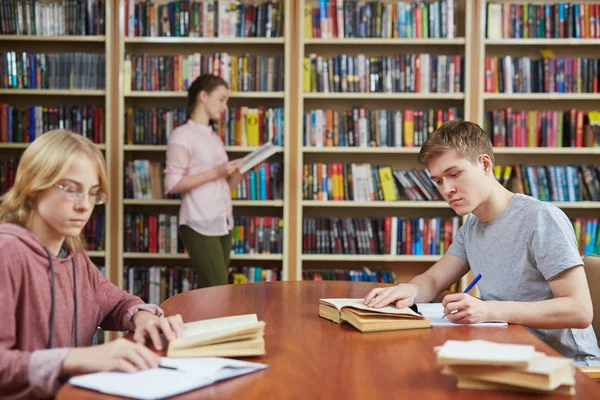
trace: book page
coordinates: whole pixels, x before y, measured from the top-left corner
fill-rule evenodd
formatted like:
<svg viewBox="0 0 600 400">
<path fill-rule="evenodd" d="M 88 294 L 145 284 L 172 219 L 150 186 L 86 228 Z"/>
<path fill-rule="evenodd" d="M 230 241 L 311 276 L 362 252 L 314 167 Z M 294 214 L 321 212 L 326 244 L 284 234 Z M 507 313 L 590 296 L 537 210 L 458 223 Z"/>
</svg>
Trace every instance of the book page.
<svg viewBox="0 0 600 400">
<path fill-rule="evenodd" d="M 263 145 L 250 153 L 243 158 L 243 164 L 239 171 L 240 173 L 244 173 L 248 171 L 257 165 L 264 161 L 272 155 L 276 153 L 276 148 L 272 142 L 268 142 Z"/>
<path fill-rule="evenodd" d="M 218 318 L 185 323 L 183 326 L 183 331 L 182 338 L 186 338 L 194 336 L 237 328 L 241 328 L 254 325 L 258 322 L 257 314 L 247 314 L 245 315 L 241 315 Z"/>
<path fill-rule="evenodd" d="M 481 340 L 465 341 L 447 340 L 437 354 L 438 359 L 464 361 L 487 362 L 501 363 L 502 362 L 522 362 L 526 364 L 534 357 L 535 349 L 533 345 L 502 344 Z"/>
<path fill-rule="evenodd" d="M 446 318 L 442 319 L 444 312 L 442 303 L 416 303 L 419 312 L 426 318 L 432 322 L 432 326 L 494 326 L 496 327 L 509 325 L 505 322 L 488 322 L 469 324 L 459 324 L 452 322 Z"/>
<path fill-rule="evenodd" d="M 417 317 L 422 317 L 410 309 L 406 308 L 399 309 L 392 306 L 388 306 L 380 308 L 372 308 L 367 306 L 363 304 L 363 298 L 331 298 L 329 299 L 320 299 L 320 302 L 333 306 L 340 310 L 345 307 L 349 307 L 367 311 L 380 313 L 384 314 L 399 315 L 409 315 Z"/>
</svg>

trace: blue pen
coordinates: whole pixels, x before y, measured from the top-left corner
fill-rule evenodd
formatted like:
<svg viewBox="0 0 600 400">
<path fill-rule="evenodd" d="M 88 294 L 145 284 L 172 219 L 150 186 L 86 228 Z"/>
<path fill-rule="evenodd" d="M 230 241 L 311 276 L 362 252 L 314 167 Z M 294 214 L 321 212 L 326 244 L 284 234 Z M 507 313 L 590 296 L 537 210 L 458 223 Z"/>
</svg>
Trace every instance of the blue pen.
<svg viewBox="0 0 600 400">
<path fill-rule="evenodd" d="M 464 293 L 468 293 L 478 282 L 481 278 L 482 276 L 480 272 L 474 279 L 467 287 L 463 292 Z M 442 318 L 442 319 L 446 317 L 447 315 L 448 314 L 444 314 Z"/>
</svg>

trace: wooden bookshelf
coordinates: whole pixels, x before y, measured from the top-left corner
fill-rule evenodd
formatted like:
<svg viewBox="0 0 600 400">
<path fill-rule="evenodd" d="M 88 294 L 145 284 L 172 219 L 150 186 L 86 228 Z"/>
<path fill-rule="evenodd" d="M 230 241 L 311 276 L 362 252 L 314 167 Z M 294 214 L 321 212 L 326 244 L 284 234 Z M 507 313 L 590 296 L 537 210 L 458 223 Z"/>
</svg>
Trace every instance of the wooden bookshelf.
<svg viewBox="0 0 600 400">
<path fill-rule="evenodd" d="M 327 268 L 326 263 L 332 261 L 364 262 L 367 267 L 372 263 L 385 262 L 390 264 L 385 268 L 403 269 L 406 263 L 434 263 L 440 256 L 337 255 L 303 254 L 302 248 L 303 236 L 303 220 L 307 217 L 359 216 L 364 215 L 414 216 L 426 209 L 428 215 L 449 216 L 451 210 L 446 202 L 397 201 L 393 202 L 331 201 L 303 200 L 302 179 L 303 165 L 307 163 L 358 162 L 386 164 L 395 167 L 418 167 L 416 157 L 420 147 L 303 147 L 304 115 L 307 110 L 330 108 L 338 110 L 347 110 L 354 106 L 383 109 L 413 109 L 458 107 L 466 118 L 470 119 L 470 56 L 472 48 L 471 32 L 472 8 L 471 0 L 457 0 L 457 32 L 454 38 L 417 39 L 407 38 L 305 38 L 304 23 L 302 17 L 297 25 L 298 49 L 298 62 L 301 67 L 303 59 L 313 52 L 326 58 L 343 53 L 350 55 L 365 54 L 366 58 L 384 55 L 428 53 L 434 55 L 446 55 L 459 54 L 465 57 L 463 73 L 465 77 L 463 91 L 456 93 L 404 93 L 304 92 L 302 66 L 296 80 L 296 90 L 299 96 L 296 132 L 297 166 L 296 183 L 296 225 L 294 230 L 296 247 L 296 274 L 289 279 L 302 279 L 303 269 Z M 296 14 L 304 15 L 304 1 L 298 1 Z M 309 4 L 318 5 L 317 1 L 307 0 Z"/>
<path fill-rule="evenodd" d="M 0 89 L 0 103 L 10 105 L 20 109 L 30 106 L 55 107 L 61 105 L 73 106 L 82 105 L 87 105 L 104 107 L 104 135 L 105 143 L 96 145 L 103 151 L 109 172 L 113 161 L 111 149 L 110 121 L 112 120 L 110 96 L 116 87 L 112 82 L 109 62 L 113 49 L 112 43 L 113 21 L 109 16 L 113 11 L 113 2 L 107 1 L 105 7 L 105 29 L 106 35 L 98 35 L 78 36 L 74 35 L 56 36 L 28 35 L 0 35 L 0 51 L 30 52 L 39 53 L 65 53 L 70 52 L 101 53 L 105 54 L 105 90 L 53 89 L 20 89 L 16 88 Z M 96 265 L 105 267 L 105 276 L 111 279 L 114 273 L 113 266 L 110 261 L 110 256 L 112 249 L 110 235 L 113 226 L 110 217 L 114 207 L 110 200 L 107 204 L 101 206 L 105 215 L 104 232 L 104 249 L 99 251 L 89 251 L 88 255 Z M 28 147 L 29 143 L 0 143 L 0 159 L 19 156 Z M 108 339 L 108 335 L 102 332 L 102 340 Z M 111 182 L 109 173 L 109 186 L 113 187 L 114 182 Z"/>
<path fill-rule="evenodd" d="M 293 143 L 288 116 L 293 112 L 290 107 L 290 69 L 292 64 L 291 5 L 293 0 L 283 0 L 285 5 L 283 37 L 266 38 L 172 37 L 129 37 L 125 31 L 125 24 L 120 24 L 118 46 L 114 56 L 118 61 L 119 82 L 123 82 L 125 75 L 123 70 L 125 54 L 173 55 L 198 53 L 209 54 L 225 52 L 236 55 L 245 53 L 283 56 L 285 60 L 284 81 L 284 90 L 271 92 L 257 91 L 248 92 L 230 91 L 229 106 L 250 106 L 283 107 L 284 117 L 284 146 L 280 146 L 270 161 L 280 162 L 284 168 L 284 200 L 289 194 L 289 164 L 290 144 Z M 138 259 L 143 264 L 143 260 L 188 260 L 188 254 L 156 254 L 124 252 L 124 214 L 143 208 L 144 212 L 153 213 L 152 209 L 167 210 L 171 214 L 177 214 L 181 201 L 174 199 L 141 200 L 124 198 L 123 166 L 126 160 L 145 159 L 164 162 L 167 145 L 125 144 L 125 129 L 124 112 L 127 107 L 140 108 L 158 107 L 171 108 L 184 108 L 186 103 L 187 91 L 126 91 L 120 89 L 118 99 L 118 137 L 117 164 L 120 171 L 118 185 L 118 233 L 115 239 L 117 251 L 117 268 L 122 274 L 126 259 L 127 265 L 135 265 Z M 261 262 L 265 261 L 281 269 L 283 279 L 288 279 L 288 216 L 291 208 L 286 200 L 257 201 L 239 200 L 232 200 L 235 216 L 239 210 L 240 215 L 273 216 L 282 217 L 284 222 L 283 241 L 283 254 L 269 254 L 249 255 L 233 254 L 230 259 L 236 261 Z M 239 158 L 256 149 L 250 146 L 226 146 L 230 159 Z M 124 0 L 119 0 L 120 4 L 117 19 L 123 22 L 125 17 Z M 122 288 L 123 282 L 120 276 L 115 282 Z M 162 4 L 166 1 L 159 0 L 152 3 Z"/>
</svg>

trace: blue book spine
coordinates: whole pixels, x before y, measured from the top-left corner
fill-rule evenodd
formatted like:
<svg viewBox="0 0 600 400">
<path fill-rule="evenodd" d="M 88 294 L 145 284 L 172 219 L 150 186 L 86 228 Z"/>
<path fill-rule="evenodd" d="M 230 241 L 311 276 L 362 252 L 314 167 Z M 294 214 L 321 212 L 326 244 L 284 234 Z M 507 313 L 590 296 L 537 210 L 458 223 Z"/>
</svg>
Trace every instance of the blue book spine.
<svg viewBox="0 0 600 400">
<path fill-rule="evenodd" d="M 37 107 L 33 106 L 29 107 L 29 133 L 28 131 L 29 137 L 29 141 L 32 142 L 35 140 L 36 136 L 36 122 L 35 118 L 36 114 L 36 109 Z"/>
<path fill-rule="evenodd" d="M 267 194 L 267 187 L 266 172 L 267 164 L 263 163 L 259 171 L 259 189 L 260 195 L 259 199 L 262 200 L 266 200 L 268 199 Z"/>
<path fill-rule="evenodd" d="M 257 200 L 257 188 L 256 190 L 257 182 L 256 173 L 253 169 L 251 172 L 250 170 L 248 174 L 249 176 L 250 196 L 250 200 Z"/>
</svg>

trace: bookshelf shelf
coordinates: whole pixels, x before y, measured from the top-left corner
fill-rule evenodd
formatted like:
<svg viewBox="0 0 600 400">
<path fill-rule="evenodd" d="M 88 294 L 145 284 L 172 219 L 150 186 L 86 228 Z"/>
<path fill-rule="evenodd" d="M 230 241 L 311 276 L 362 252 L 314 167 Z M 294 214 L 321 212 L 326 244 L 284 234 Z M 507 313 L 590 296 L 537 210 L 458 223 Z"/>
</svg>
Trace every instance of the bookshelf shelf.
<svg viewBox="0 0 600 400">
<path fill-rule="evenodd" d="M 443 256 L 439 255 L 369 255 L 347 254 L 303 254 L 301 257 L 303 261 L 347 261 L 370 262 L 436 262 Z"/>
<path fill-rule="evenodd" d="M 106 36 L 102 35 L 94 36 L 81 36 L 75 35 L 53 36 L 29 35 L 0 35 L 0 41 L 28 42 L 106 42 Z"/>
<path fill-rule="evenodd" d="M 124 145 L 124 150 L 132 152 L 149 152 L 153 151 L 160 152 L 165 152 L 167 149 L 167 145 Z M 225 150 L 228 152 L 249 153 L 255 150 L 258 147 L 250 146 L 225 146 Z M 284 150 L 284 148 L 280 146 L 275 147 L 277 153 L 282 153 Z"/>
<path fill-rule="evenodd" d="M 179 206 L 181 203 L 181 201 L 177 199 L 155 199 L 151 200 L 131 199 L 124 199 L 123 202 L 124 205 L 134 205 L 141 206 L 139 205 L 150 206 Z M 285 201 L 281 200 L 232 200 L 233 206 L 244 207 L 283 207 Z"/>
<path fill-rule="evenodd" d="M 68 89 L 0 89 L 0 95 L 22 95 L 45 96 L 96 96 L 98 97 L 107 95 L 105 90 L 90 90 Z"/>
<path fill-rule="evenodd" d="M 546 101 L 557 100 L 568 101 L 575 100 L 596 101 L 600 101 L 600 93 L 509 93 L 483 93 L 483 100 L 502 100 L 511 101 L 515 100 L 528 101 L 539 101 L 541 100 Z"/>
<path fill-rule="evenodd" d="M 174 259 L 172 260 L 181 259 L 190 259 L 187 253 L 178 253 L 174 254 L 170 253 L 150 253 L 130 252 L 126 252 L 122 254 L 124 259 L 160 259 L 165 260 Z M 283 255 L 279 254 L 232 254 L 230 257 L 231 260 L 246 260 L 250 261 L 254 260 L 259 261 L 265 261 L 272 260 L 274 261 L 283 260 Z"/>
<path fill-rule="evenodd" d="M 370 202 L 364 201 L 329 201 L 309 200 L 305 200 L 301 203 L 303 207 L 339 208 L 444 208 L 448 209 L 450 208 L 447 202 L 443 201 L 374 201 Z"/>
<path fill-rule="evenodd" d="M 134 44 L 138 43 L 149 44 L 206 44 L 249 45 L 281 45 L 285 44 L 285 38 L 241 38 L 237 37 L 231 38 L 214 38 L 192 37 L 127 37 L 123 40 L 125 44 Z"/>
<path fill-rule="evenodd" d="M 89 257 L 94 258 L 103 258 L 106 256 L 106 252 L 104 251 L 89 251 L 87 252 L 89 256 Z"/>
<path fill-rule="evenodd" d="M 600 154 L 600 147 L 584 147 L 580 148 L 558 147 L 554 148 L 550 147 L 496 147 L 494 150 L 494 154 L 507 154 L 524 155 L 545 154 L 552 155 L 556 154 L 567 155 L 587 155 Z"/>
<path fill-rule="evenodd" d="M 343 92 L 338 93 L 336 92 L 321 93 L 313 92 L 304 92 L 303 95 L 304 99 L 327 99 L 336 100 L 340 99 L 363 100 L 465 100 L 465 93 L 411 93 L 407 92 L 399 93 L 395 93 Z"/>
<path fill-rule="evenodd" d="M 443 39 L 444 38 L 436 39 L 410 39 L 388 38 L 344 38 L 338 39 L 304 38 L 304 45 L 366 45 L 389 46 L 407 45 L 422 46 L 451 46 L 464 45 L 466 42 L 465 38 Z"/>
<path fill-rule="evenodd" d="M 322 153 L 331 154 L 333 153 L 340 154 L 338 153 L 347 154 L 418 154 L 420 147 L 357 147 L 347 146 L 345 147 L 342 146 L 338 147 L 303 147 L 302 152 L 306 154 L 315 153 Z"/>
<path fill-rule="evenodd" d="M 485 39 L 484 44 L 487 46 L 579 46 L 600 45 L 600 39 L 578 39 L 569 38 L 565 39 Z"/>
<path fill-rule="evenodd" d="M 305 154 L 320 154 L 322 153 L 329 154 L 418 154 L 421 147 L 367 147 L 341 146 L 339 147 L 303 147 L 301 151 Z M 512 155 L 521 155 L 525 156 L 538 154 L 542 155 L 546 154 L 551 155 L 557 154 L 564 155 L 589 155 L 600 154 L 600 147 L 582 147 L 578 148 L 562 147 L 494 147 L 494 154 L 499 155 L 509 154 Z"/>
<path fill-rule="evenodd" d="M 184 98 L 188 95 L 186 91 L 132 91 L 124 96 L 126 97 L 135 98 Z M 229 98 L 252 99 L 256 98 L 263 99 L 283 99 L 285 96 L 283 92 L 230 92 Z"/>
</svg>

